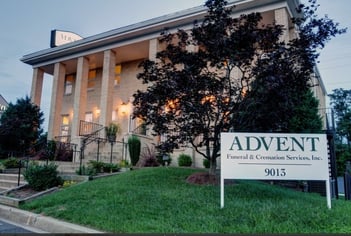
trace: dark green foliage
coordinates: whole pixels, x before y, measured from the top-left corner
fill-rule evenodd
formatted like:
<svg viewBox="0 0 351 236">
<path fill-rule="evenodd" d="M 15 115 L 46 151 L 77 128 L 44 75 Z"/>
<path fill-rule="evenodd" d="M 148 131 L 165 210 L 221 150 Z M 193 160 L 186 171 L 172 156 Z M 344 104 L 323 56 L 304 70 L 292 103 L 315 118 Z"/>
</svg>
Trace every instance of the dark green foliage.
<svg viewBox="0 0 351 236">
<path fill-rule="evenodd" d="M 307 90 L 303 93 L 294 93 L 290 94 L 286 93 L 281 93 L 285 86 L 292 86 L 287 83 L 282 84 L 273 89 L 274 85 L 272 81 L 268 82 L 265 80 L 258 79 L 252 83 L 252 89 L 246 96 L 241 105 L 244 109 L 239 109 L 235 116 L 234 125 L 236 131 L 267 132 L 305 133 L 319 133 L 322 129 L 322 121 L 318 112 L 319 102 L 314 96 L 311 90 Z"/>
<path fill-rule="evenodd" d="M 96 173 L 102 173 L 103 171 L 104 163 L 102 162 L 91 160 L 90 159 L 88 166 L 95 170 Z"/>
<path fill-rule="evenodd" d="M 21 154 L 31 153 L 42 132 L 41 126 L 44 120 L 43 117 L 43 112 L 41 112 L 39 107 L 31 102 L 30 98 L 27 96 L 17 100 L 16 104 L 10 103 L 8 107 L 1 117 L 0 134 L 0 143 L 1 149 L 9 153 L 14 152 L 18 152 L 17 156 Z"/>
<path fill-rule="evenodd" d="M 184 166 L 188 167 L 192 165 L 192 159 L 189 155 L 185 154 L 180 154 L 178 158 L 178 165 L 180 166 Z"/>
<path fill-rule="evenodd" d="M 141 144 L 140 139 L 135 135 L 133 135 L 128 138 L 128 147 L 131 160 L 131 164 L 134 166 L 136 165 L 139 160 L 140 156 L 141 148 Z"/>
<path fill-rule="evenodd" d="M 351 160 L 351 153 L 348 148 L 347 145 L 338 143 L 336 145 L 336 157 L 337 175 L 339 176 L 343 176 L 344 174 L 346 165 L 346 161 Z"/>
<path fill-rule="evenodd" d="M 333 90 L 333 93 L 329 95 L 330 99 L 330 104 L 332 107 L 336 125 L 336 151 L 337 163 L 338 175 L 343 175 L 345 168 L 345 161 L 351 159 L 351 90 L 346 90 L 341 88 Z"/>
<path fill-rule="evenodd" d="M 344 141 L 346 141 L 348 146 L 349 152 L 351 152 L 351 90 L 346 90 L 341 88 L 339 89 L 334 89 L 332 94 L 329 95 L 330 99 L 330 103 L 335 113 L 336 127 L 337 134 L 338 138 L 338 140 L 341 144 Z"/>
<path fill-rule="evenodd" d="M 305 96 L 310 87 L 318 52 L 330 38 L 346 31 L 326 17 L 317 19 L 315 1 L 310 1 L 310 6 L 301 6 L 301 19 L 293 19 L 293 23 L 297 25 L 300 35 L 289 42 L 281 42 L 281 37 L 284 31 L 283 26 L 274 23 L 263 25 L 261 13 L 244 14 L 235 19 L 231 18 L 232 8 L 227 7 L 227 1 L 209 0 L 204 4 L 209 10 L 203 21 L 194 25 L 190 32 L 180 29 L 176 33 L 167 31 L 161 33 L 161 43 L 165 44 L 165 49 L 157 53 L 155 61 L 147 60 L 140 64 L 143 70 L 137 77 L 149 87 L 134 94 L 134 116 L 144 119 L 147 125 L 151 124 L 156 135 L 164 135 L 168 138 L 158 146 L 162 151 L 170 153 L 174 149 L 191 143 L 195 151 L 210 161 L 210 173 L 215 174 L 216 160 L 220 155 L 220 133 L 232 130 L 239 131 L 278 131 L 294 129 L 307 130 L 318 128 L 318 118 L 316 114 L 306 120 L 297 116 L 305 116 L 298 111 L 304 111 L 307 105 L 301 104 L 300 98 Z M 188 45 L 199 49 L 194 51 L 184 50 Z M 305 125 L 312 118 L 312 128 Z M 293 124 L 288 123 L 294 117 Z M 307 99 L 306 104 L 312 101 Z"/>
<path fill-rule="evenodd" d="M 90 160 L 88 166 L 89 167 L 85 170 L 81 170 L 85 173 L 89 173 L 86 175 L 90 175 L 98 173 L 107 173 L 116 172 L 119 170 L 119 166 L 117 164 L 100 162 L 98 161 Z M 81 174 L 84 175 L 86 174 Z"/>
<path fill-rule="evenodd" d="M 112 143 L 116 141 L 116 136 L 121 132 L 121 128 L 119 124 L 115 123 L 110 123 L 109 126 L 105 127 L 105 131 L 106 137 L 108 140 L 108 141 Z"/>
<path fill-rule="evenodd" d="M 77 175 L 81 175 L 94 176 L 97 174 L 95 169 L 90 166 L 86 167 L 87 166 L 83 165 L 77 169 L 76 172 Z"/>
<path fill-rule="evenodd" d="M 322 132 L 322 121 L 321 117 L 318 112 L 319 105 L 319 101 L 315 98 L 311 90 L 307 90 L 305 94 L 301 93 L 295 104 L 297 104 L 292 108 L 293 110 L 292 116 L 288 122 L 288 127 L 287 132 L 302 133 L 318 133 Z"/>
<path fill-rule="evenodd" d="M 9 157 L 11 158 L 6 159 L 2 162 L 6 169 L 7 168 L 19 168 L 20 163 L 21 163 L 19 159 L 14 157 Z"/>
<path fill-rule="evenodd" d="M 104 163 L 103 168 L 103 172 L 108 173 L 118 172 L 120 168 L 119 167 L 117 164 L 109 163 Z"/>
<path fill-rule="evenodd" d="M 30 187 L 37 191 L 40 191 L 48 189 L 53 187 L 58 186 L 63 184 L 63 179 L 59 176 L 58 175 L 57 167 L 56 165 L 51 163 L 47 165 L 39 165 L 31 163 L 28 167 L 24 173 L 25 180 L 27 181 Z"/>
</svg>

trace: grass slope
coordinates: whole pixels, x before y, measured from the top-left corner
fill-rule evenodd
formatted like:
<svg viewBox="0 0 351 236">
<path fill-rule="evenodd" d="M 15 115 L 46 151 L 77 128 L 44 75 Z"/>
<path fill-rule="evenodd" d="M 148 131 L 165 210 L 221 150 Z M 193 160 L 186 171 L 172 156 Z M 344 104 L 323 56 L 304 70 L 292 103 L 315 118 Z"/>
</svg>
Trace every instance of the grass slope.
<svg viewBox="0 0 351 236">
<path fill-rule="evenodd" d="M 238 181 L 233 185 L 225 185 L 225 207 L 220 210 L 220 186 L 197 186 L 188 184 L 184 181 L 190 174 L 200 170 L 177 168 L 146 168 L 125 173 L 116 176 L 100 179 L 70 187 L 53 194 L 23 205 L 22 208 L 53 217 L 99 229 L 107 232 L 122 233 L 347 233 L 351 232 L 351 203 L 343 200 L 333 200 L 331 210 L 327 208 L 326 199 L 316 194 L 308 194 L 252 181 Z"/>
</svg>

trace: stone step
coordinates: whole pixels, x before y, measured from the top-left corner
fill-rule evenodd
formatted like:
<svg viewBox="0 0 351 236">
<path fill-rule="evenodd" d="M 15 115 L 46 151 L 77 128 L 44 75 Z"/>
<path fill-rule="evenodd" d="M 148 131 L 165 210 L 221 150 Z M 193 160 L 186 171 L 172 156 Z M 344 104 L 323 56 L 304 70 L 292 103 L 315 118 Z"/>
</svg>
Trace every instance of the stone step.
<svg viewBox="0 0 351 236">
<path fill-rule="evenodd" d="M 1 192 L 18 186 L 18 174 L 6 174 L 2 173 L 1 175 L 0 173 L 0 190 Z M 21 175 L 20 178 L 20 185 L 23 185 L 28 183 L 24 180 L 24 179 L 23 175 Z"/>
<path fill-rule="evenodd" d="M 18 174 L 0 174 L 0 183 L 3 180 L 8 180 L 17 181 L 18 179 Z M 23 181 L 24 181 L 24 176 L 22 175 L 20 175 L 20 180 Z"/>
<path fill-rule="evenodd" d="M 9 188 L 1 187 L 0 188 L 0 193 L 4 192 L 8 190 L 9 190 Z"/>
<path fill-rule="evenodd" d="M 19 168 L 11 168 L 7 169 L 4 169 L 3 172 L 5 174 L 18 174 Z M 24 173 L 25 169 L 26 168 L 21 168 L 21 173 Z"/>
<path fill-rule="evenodd" d="M 13 188 L 18 186 L 18 181 L 16 180 L 17 181 L 9 180 L 0 180 L 0 187 L 3 188 L 9 188 L 7 189 Z M 20 181 L 20 185 L 23 185 L 28 183 L 24 181 Z"/>
</svg>

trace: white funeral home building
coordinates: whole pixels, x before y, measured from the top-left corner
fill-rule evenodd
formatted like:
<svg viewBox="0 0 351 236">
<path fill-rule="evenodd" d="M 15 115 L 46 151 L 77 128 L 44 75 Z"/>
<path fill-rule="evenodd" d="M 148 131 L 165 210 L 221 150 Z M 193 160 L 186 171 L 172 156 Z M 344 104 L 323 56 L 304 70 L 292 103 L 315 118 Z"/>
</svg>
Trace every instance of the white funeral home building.
<svg viewBox="0 0 351 236">
<path fill-rule="evenodd" d="M 186 29 L 191 29 L 195 20 L 201 20 L 207 12 L 206 7 L 200 6 L 159 17 L 99 34 L 84 38 L 77 37 L 73 34 L 69 35 L 58 31 L 53 31 L 52 40 L 52 47 L 23 56 L 21 61 L 33 67 L 31 94 L 32 102 L 40 106 L 42 98 L 42 93 L 44 74 L 51 75 L 44 78 L 53 80 L 48 129 L 48 140 L 54 140 L 81 145 L 81 141 L 84 136 L 99 130 L 97 135 L 103 138 L 104 134 L 103 128 L 113 122 L 119 123 L 123 129 L 121 133 L 117 138 L 118 142 L 132 134 L 138 135 L 143 143 L 154 144 L 158 143 L 158 138 L 151 136 L 151 130 L 141 129 L 141 121 L 131 118 L 133 107 L 131 102 L 133 94 L 136 90 L 146 88 L 137 78 L 137 74 L 142 70 L 138 66 L 143 59 L 154 59 L 156 54 L 161 48 L 159 41 L 160 34 L 164 28 L 175 31 L 179 28 Z M 296 9 L 299 4 L 299 0 L 231 0 L 228 5 L 236 5 L 233 12 L 233 18 L 245 13 L 261 12 L 264 23 L 277 23 L 285 26 L 287 30 L 283 37 L 287 40 L 297 35 L 291 20 L 297 14 Z M 322 82 L 317 73 L 314 84 L 319 84 L 313 88 L 315 95 L 320 101 L 320 107 L 325 107 L 325 99 L 326 93 Z M 97 144 L 93 141 L 86 149 L 86 158 L 95 159 Z M 105 143 L 99 146 L 101 153 L 109 158 L 110 145 Z M 121 159 L 122 146 L 115 145 L 116 158 Z M 194 157 L 195 153 L 190 147 L 188 151 L 184 149 L 177 151 L 190 154 Z M 202 158 L 198 157 L 194 165 L 202 168 Z M 57 42 L 60 36 L 65 42 Z"/>
</svg>

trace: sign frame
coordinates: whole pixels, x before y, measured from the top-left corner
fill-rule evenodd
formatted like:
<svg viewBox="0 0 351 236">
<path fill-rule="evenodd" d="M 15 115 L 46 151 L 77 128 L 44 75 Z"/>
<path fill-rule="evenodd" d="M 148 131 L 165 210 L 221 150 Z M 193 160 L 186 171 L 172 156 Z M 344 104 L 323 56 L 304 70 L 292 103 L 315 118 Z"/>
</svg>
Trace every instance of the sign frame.
<svg viewBox="0 0 351 236">
<path fill-rule="evenodd" d="M 244 179 L 267 180 L 321 180 L 326 182 L 326 189 L 327 205 L 330 210 L 331 206 L 331 199 L 328 152 L 327 145 L 327 135 L 319 133 L 255 133 L 239 132 L 231 133 L 221 132 L 221 150 L 220 205 L 222 209 L 224 206 L 224 179 Z"/>
<path fill-rule="evenodd" d="M 56 29 L 51 31 L 50 46 L 51 48 L 63 45 L 69 43 L 79 40 L 83 39 L 81 36 L 73 32 L 68 31 L 58 30 L 57 31 Z"/>
</svg>

